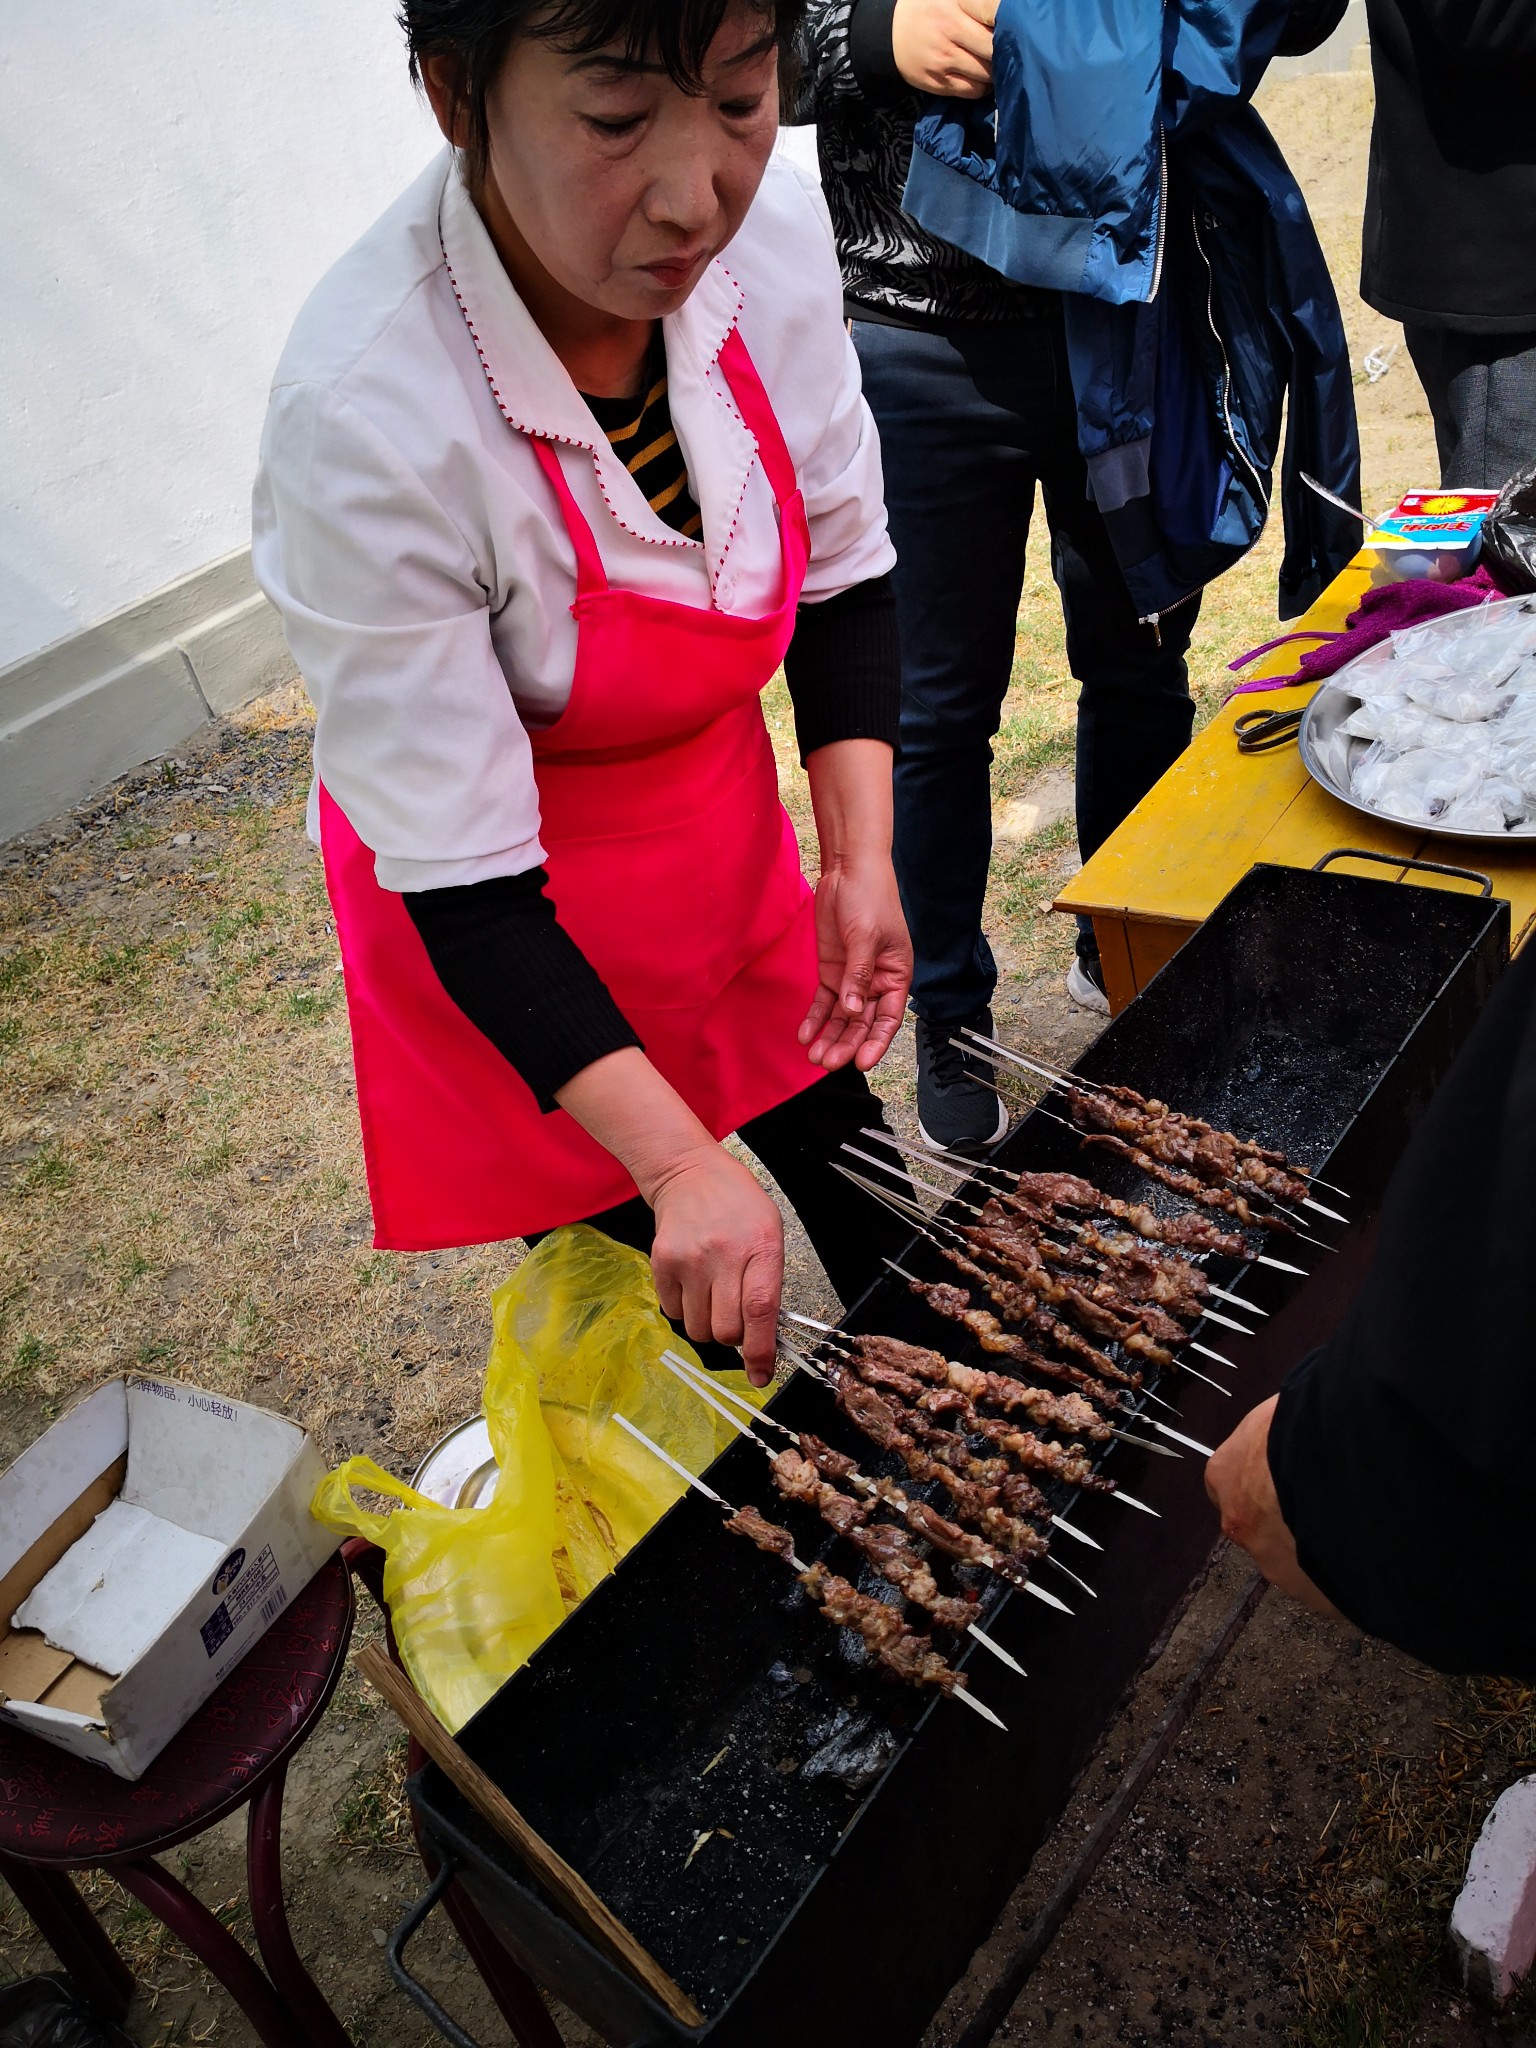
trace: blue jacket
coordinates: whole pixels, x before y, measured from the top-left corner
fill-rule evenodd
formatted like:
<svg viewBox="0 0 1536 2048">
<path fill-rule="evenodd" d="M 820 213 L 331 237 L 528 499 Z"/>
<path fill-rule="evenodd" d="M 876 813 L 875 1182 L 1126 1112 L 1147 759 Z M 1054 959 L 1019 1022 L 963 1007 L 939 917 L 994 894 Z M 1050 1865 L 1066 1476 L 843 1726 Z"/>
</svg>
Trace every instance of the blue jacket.
<svg viewBox="0 0 1536 2048">
<path fill-rule="evenodd" d="M 1267 519 L 1285 398 L 1291 406 L 1282 481 L 1287 543 L 1279 579 L 1282 616 L 1302 611 L 1359 547 L 1360 527 L 1301 484 L 1305 470 L 1353 504 L 1359 501 L 1359 454 L 1347 344 L 1331 279 L 1297 184 L 1249 100 L 1289 19 L 1292 0 L 1002 0 L 994 37 L 994 101 L 933 101 L 919 123 L 904 206 L 921 225 L 1016 280 L 1063 292 L 1082 453 L 1138 613 L 1150 618 L 1196 592 L 1253 546 Z"/>
</svg>

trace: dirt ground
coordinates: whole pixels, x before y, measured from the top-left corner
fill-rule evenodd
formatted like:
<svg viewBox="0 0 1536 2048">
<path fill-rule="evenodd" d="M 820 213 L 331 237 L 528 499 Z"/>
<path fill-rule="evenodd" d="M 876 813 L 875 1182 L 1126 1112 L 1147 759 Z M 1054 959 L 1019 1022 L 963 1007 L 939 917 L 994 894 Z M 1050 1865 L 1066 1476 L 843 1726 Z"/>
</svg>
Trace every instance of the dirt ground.
<svg viewBox="0 0 1536 2048">
<path fill-rule="evenodd" d="M 515 1246 L 408 1259 L 371 1251 L 334 935 L 302 820 L 310 725 L 296 688 L 264 702 L 0 853 L 0 1450 L 9 1459 L 86 1385 L 136 1364 L 282 1409 L 305 1420 L 330 1458 L 364 1450 L 405 1475 L 441 1431 L 476 1410 L 489 1330 L 488 1298 Z M 1520 2015 L 1495 2028 L 1452 1995 L 1440 1971 L 1439 1934 L 1470 1838 L 1493 1792 L 1536 1757 L 1536 1712 L 1518 1689 L 1456 1687 L 1268 1597 L 996 2038 L 1026 2044 L 1424 2044 L 1429 2048 L 1536 2040 Z M 402 1808 L 403 1742 L 351 1674 L 289 1778 L 286 1885 L 299 1947 L 362 2048 L 415 2048 L 436 2036 L 389 1985 L 380 1948 L 421 1881 Z M 1071 936 L 1047 906 L 1075 862 L 1070 823 L 1071 692 L 1043 546 L 1027 578 L 1016 673 L 996 765 L 997 847 L 989 920 L 1004 971 L 998 1026 L 1022 1045 L 1070 1056 L 1094 1028 L 1060 990 Z M 1355 364 L 1388 362 L 1376 380 L 1358 368 L 1368 507 L 1436 477 L 1427 412 L 1395 330 L 1354 296 L 1370 79 L 1357 73 L 1290 82 L 1267 95 L 1266 110 L 1307 187 L 1346 307 Z M 1200 1595 L 1081 1786 L 1075 1805 L 928 2036 L 927 2048 L 951 2048 L 1067 1857 L 1240 1585 L 1230 1557 Z M 248 2045 L 252 2032 L 182 1952 L 109 1882 L 90 1892 L 142 1979 L 131 2030 L 140 2042 Z M 1273 539 L 1207 598 L 1194 680 L 1204 710 L 1220 700 L 1227 660 L 1273 630 Z M 246 1937 L 240 1827 L 230 1822 L 176 1852 L 172 1865 Z M 505 2033 L 452 1938 L 430 1928 L 415 1951 L 423 1975 L 474 2034 L 491 2043 Z M 0 1973 L 50 1966 L 9 1895 L 0 1895 Z M 801 1241 L 791 1245 L 791 1297 L 813 1315 L 833 1305 L 820 1269 Z M 911 1119 L 910 1043 L 900 1043 L 883 1086 L 899 1118 Z M 788 711 L 781 694 L 770 706 L 788 772 Z"/>
</svg>

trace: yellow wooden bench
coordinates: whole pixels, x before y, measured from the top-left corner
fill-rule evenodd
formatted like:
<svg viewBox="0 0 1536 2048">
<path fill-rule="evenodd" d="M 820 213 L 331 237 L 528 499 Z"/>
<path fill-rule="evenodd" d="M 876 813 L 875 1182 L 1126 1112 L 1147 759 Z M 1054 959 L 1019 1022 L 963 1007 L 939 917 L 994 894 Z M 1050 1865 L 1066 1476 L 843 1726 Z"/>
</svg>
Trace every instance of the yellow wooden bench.
<svg viewBox="0 0 1536 2048">
<path fill-rule="evenodd" d="M 1514 947 L 1522 946 L 1536 920 L 1536 841 L 1524 841 L 1518 850 L 1451 840 L 1369 819 L 1328 795 L 1309 777 L 1294 745 L 1263 753 L 1240 755 L 1232 727 L 1245 710 L 1298 708 L 1309 700 L 1307 684 L 1233 698 L 1218 712 L 1176 763 L 1054 901 L 1056 911 L 1091 915 L 1100 948 L 1106 991 L 1116 1013 L 1132 999 L 1254 863 L 1308 866 L 1341 846 L 1471 868 L 1491 877 L 1494 894 L 1509 901 Z M 1356 562 L 1338 576 L 1295 628 L 1341 628 L 1369 585 L 1369 568 Z M 1339 870 L 1453 889 L 1468 884 L 1412 870 L 1339 862 Z M 1275 650 L 1244 672 L 1253 676 L 1285 674 L 1312 643 L 1296 642 Z"/>
</svg>

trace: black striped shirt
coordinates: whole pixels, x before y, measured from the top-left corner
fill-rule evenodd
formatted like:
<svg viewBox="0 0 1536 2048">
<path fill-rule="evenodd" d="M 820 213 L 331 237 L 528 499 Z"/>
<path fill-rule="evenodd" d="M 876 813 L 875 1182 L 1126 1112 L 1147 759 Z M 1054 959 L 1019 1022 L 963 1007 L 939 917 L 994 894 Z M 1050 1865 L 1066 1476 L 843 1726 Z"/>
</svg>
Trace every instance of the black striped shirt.
<svg viewBox="0 0 1536 2048">
<path fill-rule="evenodd" d="M 581 394 L 610 443 L 643 492 L 654 513 L 685 538 L 702 539 L 702 522 L 698 506 L 691 492 L 684 456 L 671 418 L 664 344 L 659 325 L 645 361 L 641 395 L 612 399 Z"/>
</svg>

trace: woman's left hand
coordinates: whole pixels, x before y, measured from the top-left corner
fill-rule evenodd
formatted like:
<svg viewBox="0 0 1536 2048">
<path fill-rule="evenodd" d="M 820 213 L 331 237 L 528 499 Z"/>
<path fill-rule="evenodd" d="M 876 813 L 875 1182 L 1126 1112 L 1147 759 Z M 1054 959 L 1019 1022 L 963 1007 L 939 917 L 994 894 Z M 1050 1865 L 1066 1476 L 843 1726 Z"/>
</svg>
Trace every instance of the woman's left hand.
<svg viewBox="0 0 1536 2048">
<path fill-rule="evenodd" d="M 831 1072 L 851 1062 L 866 1073 L 885 1056 L 901 1023 L 912 975 L 913 955 L 889 856 L 883 853 L 835 866 L 821 875 L 814 894 L 820 984 L 798 1035 L 811 1061 Z"/>
</svg>

